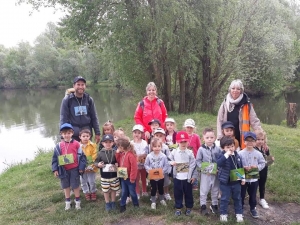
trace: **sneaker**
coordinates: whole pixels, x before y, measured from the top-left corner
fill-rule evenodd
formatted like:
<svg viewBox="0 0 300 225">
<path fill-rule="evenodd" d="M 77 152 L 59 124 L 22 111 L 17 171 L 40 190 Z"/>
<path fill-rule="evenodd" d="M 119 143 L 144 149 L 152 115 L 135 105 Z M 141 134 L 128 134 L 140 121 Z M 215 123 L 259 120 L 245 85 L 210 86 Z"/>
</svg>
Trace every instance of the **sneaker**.
<svg viewBox="0 0 300 225">
<path fill-rule="evenodd" d="M 70 209 L 71 207 L 71 202 L 70 201 L 66 201 L 65 204 L 65 209 L 66 211 Z"/>
<path fill-rule="evenodd" d="M 198 190 L 198 186 L 193 186 L 192 189 L 193 191 L 197 191 Z"/>
<path fill-rule="evenodd" d="M 147 197 L 148 196 L 150 195 L 146 192 L 143 192 L 142 195 L 143 196 Z"/>
<path fill-rule="evenodd" d="M 76 210 L 80 210 L 81 208 L 80 204 L 82 203 L 79 201 L 75 201 L 75 208 Z"/>
<path fill-rule="evenodd" d="M 164 194 L 165 201 L 166 200 L 172 200 L 172 199 L 169 193 L 168 193 Z"/>
<path fill-rule="evenodd" d="M 220 215 L 220 221 L 223 222 L 227 222 L 228 221 L 227 216 L 229 215 L 225 214 L 222 214 L 224 215 Z"/>
<path fill-rule="evenodd" d="M 105 203 L 105 210 L 108 212 L 112 209 L 110 201 L 109 203 Z"/>
<path fill-rule="evenodd" d="M 165 200 L 161 200 L 160 203 L 161 204 L 164 206 L 168 206 L 167 205 Z"/>
<path fill-rule="evenodd" d="M 115 202 L 110 202 L 111 210 L 115 210 L 116 209 L 116 205 Z"/>
<path fill-rule="evenodd" d="M 131 198 L 129 197 L 127 197 L 126 201 L 126 205 L 127 204 L 131 202 Z"/>
<path fill-rule="evenodd" d="M 237 223 L 242 222 L 244 222 L 243 217 L 243 215 L 241 214 L 236 214 L 236 217 Z"/>
<path fill-rule="evenodd" d="M 259 203 L 262 207 L 262 208 L 266 209 L 270 209 L 269 208 L 268 204 L 265 199 L 260 199 Z"/>
<path fill-rule="evenodd" d="M 185 212 L 186 217 L 187 216 L 190 216 L 192 211 L 192 210 L 187 208 Z"/>
<path fill-rule="evenodd" d="M 175 214 L 175 216 L 180 216 L 181 214 L 181 210 L 180 209 L 176 209 Z"/>
<path fill-rule="evenodd" d="M 219 213 L 218 206 L 216 205 L 212 205 L 211 204 L 210 209 L 213 214 L 218 214 Z"/>
<path fill-rule="evenodd" d="M 90 193 L 86 193 L 85 195 L 85 199 L 88 201 L 92 200 L 91 199 L 91 194 Z"/>
<path fill-rule="evenodd" d="M 91 195 L 91 199 L 92 201 L 96 201 L 97 200 L 97 196 L 96 193 L 92 193 Z"/>
<path fill-rule="evenodd" d="M 156 207 L 156 203 L 151 203 L 151 209 L 154 209 L 155 211 Z"/>
<path fill-rule="evenodd" d="M 257 212 L 255 207 L 254 209 L 250 209 L 250 213 L 253 218 L 258 218 L 259 217 Z"/>
<path fill-rule="evenodd" d="M 138 193 L 137 196 L 138 200 L 140 200 L 140 195 Z"/>
<path fill-rule="evenodd" d="M 209 215 L 209 213 L 207 209 L 206 205 L 202 205 L 201 208 L 201 214 L 204 215 Z"/>
<path fill-rule="evenodd" d="M 120 206 L 120 213 L 122 213 L 126 211 L 126 205 L 122 206 Z"/>
</svg>

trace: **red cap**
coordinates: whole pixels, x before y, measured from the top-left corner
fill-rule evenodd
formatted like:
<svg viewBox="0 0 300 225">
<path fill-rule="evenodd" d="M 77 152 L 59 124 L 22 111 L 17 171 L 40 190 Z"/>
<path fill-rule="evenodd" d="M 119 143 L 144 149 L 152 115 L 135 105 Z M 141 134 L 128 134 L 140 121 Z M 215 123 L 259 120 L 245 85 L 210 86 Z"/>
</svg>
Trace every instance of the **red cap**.
<svg viewBox="0 0 300 225">
<path fill-rule="evenodd" d="M 189 137 L 187 132 L 183 131 L 179 131 L 178 133 L 177 131 L 176 138 L 176 142 L 180 142 L 178 143 L 183 142 L 189 141 Z"/>
</svg>

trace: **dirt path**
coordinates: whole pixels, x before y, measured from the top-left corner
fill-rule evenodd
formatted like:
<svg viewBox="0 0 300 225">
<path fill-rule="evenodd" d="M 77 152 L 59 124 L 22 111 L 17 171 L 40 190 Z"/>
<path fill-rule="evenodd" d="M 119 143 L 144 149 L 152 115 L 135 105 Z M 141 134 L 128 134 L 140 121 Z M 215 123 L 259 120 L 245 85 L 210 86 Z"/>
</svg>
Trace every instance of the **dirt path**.
<svg viewBox="0 0 300 225">
<path fill-rule="evenodd" d="M 258 205 L 257 208 L 260 217 L 257 219 L 252 218 L 250 215 L 248 206 L 245 207 L 244 212 L 244 217 L 250 224 L 257 225 L 269 225 L 267 224 L 276 225 L 288 225 L 293 223 L 296 224 L 300 224 L 300 205 L 293 203 L 281 203 L 269 202 L 270 208 L 268 209 L 264 209 Z M 113 225 L 129 225 L 127 224 L 136 225 L 165 225 L 166 223 L 162 216 L 150 216 L 142 219 L 129 218 L 125 218 L 117 223 L 113 223 Z M 172 225 L 195 225 L 198 223 L 192 222 L 187 222 L 183 223 L 172 223 Z M 234 215 L 233 212 L 232 206 L 230 206 L 229 211 L 229 215 Z M 199 213 L 199 210 L 194 210 L 193 213 Z M 216 223 L 218 220 L 216 216 Z"/>
</svg>

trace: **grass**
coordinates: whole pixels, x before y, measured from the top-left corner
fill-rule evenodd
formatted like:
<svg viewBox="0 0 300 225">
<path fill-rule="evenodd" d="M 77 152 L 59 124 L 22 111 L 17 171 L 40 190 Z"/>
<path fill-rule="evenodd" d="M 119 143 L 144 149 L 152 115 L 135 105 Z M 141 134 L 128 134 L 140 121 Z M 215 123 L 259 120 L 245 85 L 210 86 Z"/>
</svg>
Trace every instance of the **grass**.
<svg viewBox="0 0 300 225">
<path fill-rule="evenodd" d="M 123 224 L 128 224 L 135 220 L 141 221 L 150 218 L 150 221 L 160 224 L 218 224 L 218 217 L 204 217 L 199 214 L 199 192 L 194 192 L 195 207 L 191 217 L 181 216 L 179 219 L 174 217 L 173 201 L 168 202 L 167 210 L 158 204 L 158 209 L 155 211 L 150 210 L 150 203 L 149 198 L 142 198 L 140 202 L 140 210 L 134 210 L 131 204 L 127 207 L 127 211 L 123 214 L 105 212 L 103 196 L 98 192 L 98 198 L 97 202 L 86 202 L 82 196 L 82 210 L 76 211 L 73 209 L 67 212 L 64 211 L 64 196 L 59 184 L 59 180 L 52 175 L 51 168 L 51 163 L 52 151 L 48 152 L 39 150 L 34 160 L 27 163 L 21 163 L 11 167 L 6 171 L 0 175 L 0 207 L 1 223 L 6 224 L 89 224 L 93 223 L 98 224 L 116 224 L 123 220 Z M 292 129 L 281 126 L 269 125 L 262 124 L 264 129 L 268 135 L 268 144 L 271 150 L 271 154 L 275 156 L 275 164 L 269 168 L 269 176 L 267 184 L 268 197 L 268 201 L 300 203 L 299 195 L 300 189 L 300 177 L 299 173 L 300 165 L 299 158 L 300 160 L 300 128 Z M 206 114 L 194 113 L 196 114 L 184 115 L 172 114 L 177 122 L 177 128 L 180 129 L 185 119 L 192 118 L 196 121 L 197 129 L 197 133 L 201 134 L 204 127 L 215 127 L 216 117 L 212 115 Z M 132 118 L 116 122 L 116 127 L 122 127 L 130 137 L 133 123 Z M 228 224 L 234 224 L 235 221 L 232 214 Z M 98 190 L 100 190 L 99 179 L 97 179 Z M 246 224 L 250 224 L 249 220 Z"/>
</svg>

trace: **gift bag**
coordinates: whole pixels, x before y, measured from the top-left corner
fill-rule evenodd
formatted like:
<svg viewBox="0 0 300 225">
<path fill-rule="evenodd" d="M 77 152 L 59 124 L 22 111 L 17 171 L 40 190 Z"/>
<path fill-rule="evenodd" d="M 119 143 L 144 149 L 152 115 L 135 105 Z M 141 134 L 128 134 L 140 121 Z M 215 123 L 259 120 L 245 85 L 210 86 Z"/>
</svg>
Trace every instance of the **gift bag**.
<svg viewBox="0 0 300 225">
<path fill-rule="evenodd" d="M 232 181 L 236 181 L 240 180 L 245 179 L 245 173 L 244 168 L 240 168 L 236 169 L 230 170 L 230 179 L 231 183 Z"/>
<path fill-rule="evenodd" d="M 206 162 L 202 162 L 201 165 L 201 172 L 205 174 L 213 174 L 213 175 L 217 174 L 217 164 L 215 163 Z"/>
<path fill-rule="evenodd" d="M 70 164 L 74 163 L 74 161 L 73 154 L 66 154 L 64 155 L 59 155 L 58 158 L 58 164 L 61 166 Z"/>
<path fill-rule="evenodd" d="M 164 178 L 164 176 L 162 168 L 157 168 L 159 169 L 150 169 L 148 172 L 148 179 L 151 180 L 159 180 Z"/>
<path fill-rule="evenodd" d="M 128 177 L 127 168 L 125 167 L 118 167 L 117 170 L 117 175 L 119 178 L 123 178 L 125 181 Z"/>
<path fill-rule="evenodd" d="M 251 169 L 247 171 L 246 169 L 245 172 L 245 178 L 248 179 L 259 179 L 259 172 L 258 168 L 251 168 Z"/>
</svg>

